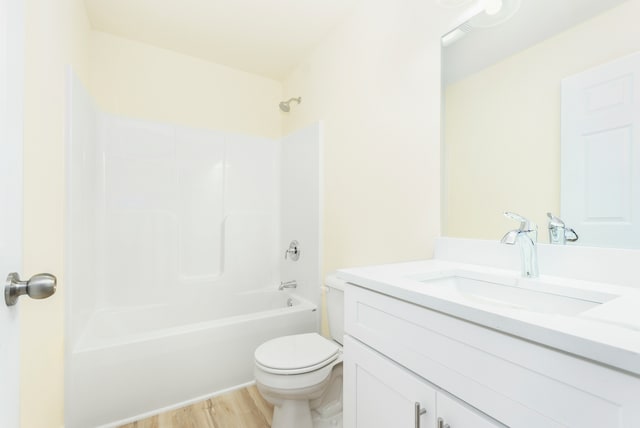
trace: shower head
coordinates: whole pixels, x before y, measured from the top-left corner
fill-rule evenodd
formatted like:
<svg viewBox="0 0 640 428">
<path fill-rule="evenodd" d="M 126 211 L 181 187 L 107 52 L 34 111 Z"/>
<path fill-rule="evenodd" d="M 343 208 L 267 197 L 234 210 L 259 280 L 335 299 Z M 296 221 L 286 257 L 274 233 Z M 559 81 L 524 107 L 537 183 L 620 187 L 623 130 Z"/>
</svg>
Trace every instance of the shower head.
<svg viewBox="0 0 640 428">
<path fill-rule="evenodd" d="M 283 101 L 279 103 L 279 107 L 281 111 L 285 112 L 289 112 L 290 110 L 290 104 L 292 101 L 296 101 L 299 105 L 301 102 L 301 97 L 297 97 L 299 98 L 292 98 L 287 101 Z"/>
</svg>

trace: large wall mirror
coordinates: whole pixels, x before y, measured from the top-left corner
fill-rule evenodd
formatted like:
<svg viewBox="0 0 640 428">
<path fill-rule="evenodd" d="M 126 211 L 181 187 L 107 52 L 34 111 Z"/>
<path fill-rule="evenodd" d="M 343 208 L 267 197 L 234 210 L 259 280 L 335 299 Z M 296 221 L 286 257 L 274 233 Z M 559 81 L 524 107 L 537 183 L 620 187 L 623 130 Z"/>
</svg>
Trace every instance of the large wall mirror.
<svg viewBox="0 0 640 428">
<path fill-rule="evenodd" d="M 539 228 L 539 242 L 549 242 L 547 231 L 547 211 L 561 217 L 561 162 L 567 162 L 567 157 L 561 154 L 561 93 L 563 81 L 569 77 L 633 54 L 640 52 L 640 0 L 501 0 L 504 5 L 519 6 L 513 16 L 496 26 L 461 26 L 459 34 L 443 48 L 443 236 L 499 240 L 505 232 L 517 225 L 502 215 L 504 211 L 516 212 L 535 222 Z M 605 239 L 599 242 L 579 240 L 572 245 L 584 245 L 640 248 L 640 239 L 618 245 Z M 640 194 L 640 183 L 631 183 L 630 192 Z M 601 172 L 601 177 L 619 173 L 612 168 Z M 575 161 L 584 163 L 584 159 L 577 156 Z M 567 222 L 579 234 L 579 228 Z M 613 196 L 620 189 L 610 189 Z M 636 106 L 635 114 L 640 116 L 640 110 Z"/>
</svg>

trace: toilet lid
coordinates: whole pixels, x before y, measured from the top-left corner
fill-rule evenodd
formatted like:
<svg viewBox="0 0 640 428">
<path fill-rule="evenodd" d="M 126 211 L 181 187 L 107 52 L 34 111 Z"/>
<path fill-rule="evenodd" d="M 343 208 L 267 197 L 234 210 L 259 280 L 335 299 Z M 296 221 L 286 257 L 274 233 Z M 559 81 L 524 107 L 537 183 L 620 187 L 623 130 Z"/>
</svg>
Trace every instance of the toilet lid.
<svg viewBox="0 0 640 428">
<path fill-rule="evenodd" d="M 336 359 L 339 354 L 339 346 L 333 342 L 315 333 L 279 337 L 268 341 L 256 348 L 254 361 L 266 371 L 274 373 L 283 373 L 292 374 L 303 373 L 322 368 Z"/>
</svg>

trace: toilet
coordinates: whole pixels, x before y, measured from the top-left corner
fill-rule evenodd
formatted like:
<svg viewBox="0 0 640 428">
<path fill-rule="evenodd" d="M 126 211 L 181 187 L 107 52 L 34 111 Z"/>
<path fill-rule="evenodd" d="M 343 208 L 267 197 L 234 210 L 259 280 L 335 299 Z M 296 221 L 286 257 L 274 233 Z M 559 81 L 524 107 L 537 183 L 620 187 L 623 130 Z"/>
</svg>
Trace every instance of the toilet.
<svg viewBox="0 0 640 428">
<path fill-rule="evenodd" d="M 342 428 L 342 347 L 344 332 L 344 282 L 333 275 L 328 275 L 325 280 L 326 301 L 330 333 L 333 340 L 327 339 L 317 333 L 310 333 L 279 337 L 265 342 L 256 349 L 254 371 L 257 388 L 265 400 L 274 405 L 272 428 Z"/>
</svg>

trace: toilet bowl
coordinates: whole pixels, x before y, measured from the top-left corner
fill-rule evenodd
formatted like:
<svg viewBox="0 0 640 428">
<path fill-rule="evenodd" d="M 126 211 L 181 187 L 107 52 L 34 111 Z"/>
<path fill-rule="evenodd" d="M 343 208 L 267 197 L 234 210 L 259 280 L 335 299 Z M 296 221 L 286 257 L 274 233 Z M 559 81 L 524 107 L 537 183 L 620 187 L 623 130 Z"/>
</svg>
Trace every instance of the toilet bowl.
<svg viewBox="0 0 640 428">
<path fill-rule="evenodd" d="M 274 405 L 272 428 L 342 428 L 342 369 L 343 303 L 344 282 L 332 276 L 326 278 L 327 304 L 331 334 L 334 340 L 327 339 L 317 333 L 310 333 L 279 337 L 263 343 L 256 349 L 254 372 L 257 387 L 264 399 Z"/>
</svg>

